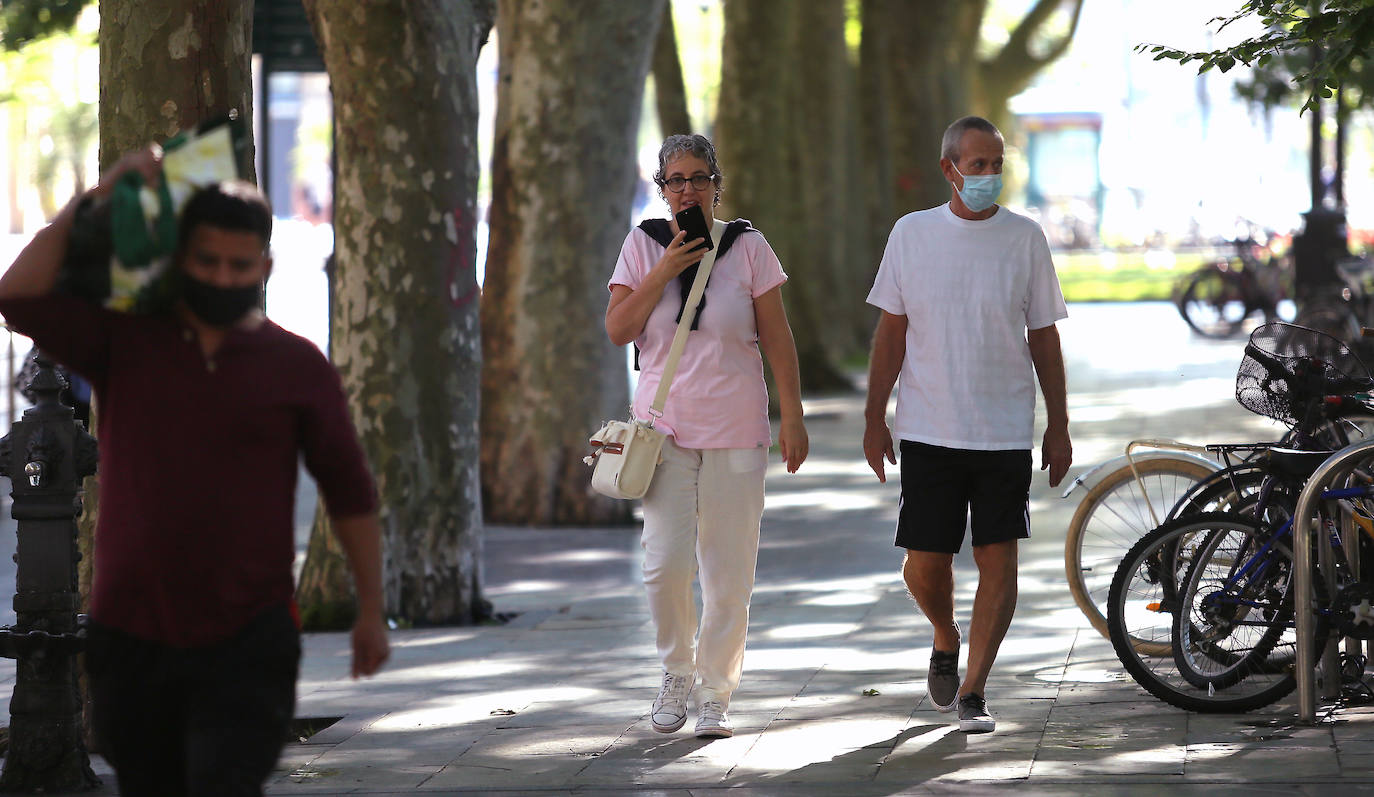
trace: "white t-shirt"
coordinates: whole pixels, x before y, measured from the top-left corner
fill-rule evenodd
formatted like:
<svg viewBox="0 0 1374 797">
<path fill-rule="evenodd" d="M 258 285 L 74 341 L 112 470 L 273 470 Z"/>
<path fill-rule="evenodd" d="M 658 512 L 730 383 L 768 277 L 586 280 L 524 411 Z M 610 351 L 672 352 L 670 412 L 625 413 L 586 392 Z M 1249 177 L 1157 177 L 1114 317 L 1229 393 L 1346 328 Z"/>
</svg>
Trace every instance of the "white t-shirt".
<svg viewBox="0 0 1374 797">
<path fill-rule="evenodd" d="M 999 206 L 993 217 L 979 221 L 961 219 L 946 205 L 902 216 L 891 232 L 868 302 L 890 314 L 907 316 L 906 352 L 898 383 L 895 435 L 900 439 L 953 448 L 978 450 L 1031 449 L 1036 389 L 1026 330 L 1047 327 L 1068 316 L 1044 233 L 1035 221 Z"/>
<path fill-rule="evenodd" d="M 689 332 L 661 417 L 654 426 L 672 435 L 679 446 L 697 449 L 769 447 L 771 436 L 767 410 L 768 401 L 753 304 L 753 300 L 785 282 L 787 278 L 776 255 L 759 231 L 742 232 L 723 257 L 717 258 L 706 287 L 698 328 Z M 678 279 L 668 285 L 636 340 L 641 370 L 631 410 L 636 418 L 647 419 L 677 327 L 676 317 L 683 303 Z M 618 284 L 637 289 L 666 249 L 637 227 L 627 235 L 607 289 Z"/>
</svg>

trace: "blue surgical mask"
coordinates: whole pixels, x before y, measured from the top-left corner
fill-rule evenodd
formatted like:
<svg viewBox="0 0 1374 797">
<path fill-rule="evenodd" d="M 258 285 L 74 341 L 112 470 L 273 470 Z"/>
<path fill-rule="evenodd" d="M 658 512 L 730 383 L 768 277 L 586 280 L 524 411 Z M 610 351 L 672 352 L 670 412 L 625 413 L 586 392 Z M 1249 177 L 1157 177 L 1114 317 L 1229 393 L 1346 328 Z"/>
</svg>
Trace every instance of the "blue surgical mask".
<svg viewBox="0 0 1374 797">
<path fill-rule="evenodd" d="M 996 201 L 1002 189 L 1002 179 L 1000 174 L 963 176 L 955 165 L 954 170 L 964 179 L 964 187 L 958 190 L 958 194 L 966 207 L 975 213 L 984 211 L 992 206 Z"/>
</svg>

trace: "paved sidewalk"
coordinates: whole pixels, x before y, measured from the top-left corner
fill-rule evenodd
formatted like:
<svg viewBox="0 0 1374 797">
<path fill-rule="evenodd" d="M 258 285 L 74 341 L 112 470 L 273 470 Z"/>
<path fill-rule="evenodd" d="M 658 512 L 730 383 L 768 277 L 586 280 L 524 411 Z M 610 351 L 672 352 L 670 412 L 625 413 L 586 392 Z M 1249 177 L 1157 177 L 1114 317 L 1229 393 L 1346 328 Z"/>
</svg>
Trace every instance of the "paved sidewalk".
<svg viewBox="0 0 1374 797">
<path fill-rule="evenodd" d="M 892 545 L 897 483 L 878 484 L 860 457 L 862 395 L 813 399 L 806 405 L 813 452 L 798 475 L 772 466 L 744 681 L 731 706 L 735 738 L 713 741 L 652 731 L 646 715 L 660 677 L 638 573 L 636 529 L 489 528 L 486 585 L 497 610 L 520 613 L 507 625 L 396 632 L 393 661 L 379 678 L 347 680 L 347 641 L 343 634 L 308 634 L 297 715 L 343 719 L 286 750 L 268 794 L 697 795 L 849 795 L 1026 793 L 1076 795 L 1200 795 L 1374 793 L 1374 708 L 1338 710 L 1316 728 L 1297 725 L 1293 700 L 1246 715 L 1191 715 L 1154 700 L 1124 676 L 1108 642 L 1088 627 L 1068 595 L 1063 569 L 1063 532 L 1079 496 L 1062 501 L 1037 471 L 1032 497 L 1033 538 L 1022 547 L 1019 608 L 989 684 L 988 699 L 999 726 L 993 735 L 963 735 L 951 715 L 933 712 L 923 688 L 930 633 L 898 579 L 899 552 Z M 1234 404 L 1231 386 L 1242 343 L 1193 342 L 1167 304 L 1126 307 L 1077 307 L 1061 327 L 1068 362 L 1076 458 L 1083 467 L 1115 455 L 1131 437 L 1168 435 L 1193 440 L 1267 439 L 1278 433 Z M 957 560 L 958 615 L 966 627 L 977 574 L 966 548 Z"/>
</svg>

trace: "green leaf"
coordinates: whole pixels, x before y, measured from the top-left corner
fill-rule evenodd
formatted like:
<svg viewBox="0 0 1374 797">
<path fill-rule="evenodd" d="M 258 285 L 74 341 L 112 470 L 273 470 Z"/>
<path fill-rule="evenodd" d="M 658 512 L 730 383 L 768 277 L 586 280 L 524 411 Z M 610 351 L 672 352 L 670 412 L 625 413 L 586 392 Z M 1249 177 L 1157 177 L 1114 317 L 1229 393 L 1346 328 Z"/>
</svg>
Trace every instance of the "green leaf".
<svg viewBox="0 0 1374 797">
<path fill-rule="evenodd" d="M 869 688 L 862 690 L 862 696 L 877 696 L 881 693 L 876 689 Z"/>
</svg>

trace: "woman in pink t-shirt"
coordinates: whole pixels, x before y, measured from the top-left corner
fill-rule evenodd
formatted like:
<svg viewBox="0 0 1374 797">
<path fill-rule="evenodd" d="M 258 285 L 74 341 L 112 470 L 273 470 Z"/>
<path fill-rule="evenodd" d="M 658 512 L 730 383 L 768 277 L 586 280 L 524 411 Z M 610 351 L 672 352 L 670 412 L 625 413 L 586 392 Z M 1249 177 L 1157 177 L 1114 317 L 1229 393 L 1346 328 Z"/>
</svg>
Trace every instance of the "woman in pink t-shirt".
<svg viewBox="0 0 1374 797">
<path fill-rule="evenodd" d="M 662 461 L 644 501 L 644 578 L 664 671 L 661 688 L 650 715 L 654 729 L 668 734 L 685 725 L 689 693 L 699 677 L 697 735 L 708 739 L 733 735 L 726 709 L 740 680 L 764 499 L 764 480 L 771 435 L 761 352 L 769 358 L 779 393 L 781 420 L 778 441 L 788 471 L 794 473 L 808 455 L 808 438 L 802 419 L 797 354 L 779 290 L 787 278 L 763 235 L 741 219 L 729 223 L 716 245 L 716 260 L 657 427 L 668 433 Z M 646 420 L 685 301 L 705 249 L 692 251 L 699 239 L 688 240 L 672 218 L 646 220 L 628 234 L 608 287 L 611 293 L 605 321 L 609 338 L 618 345 L 636 344 L 641 372 L 631 412 Z M 710 227 L 723 180 L 712 143 L 701 135 L 672 135 L 663 142 L 655 182 L 674 216 L 688 206 L 700 206 Z M 703 600 L 699 629 L 691 581 L 699 569 Z"/>
</svg>

